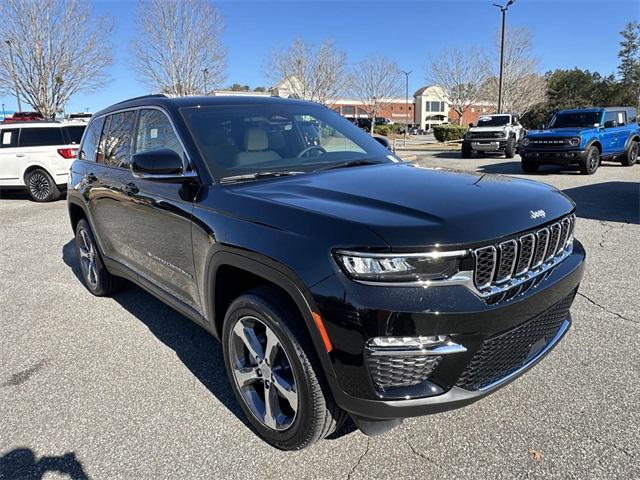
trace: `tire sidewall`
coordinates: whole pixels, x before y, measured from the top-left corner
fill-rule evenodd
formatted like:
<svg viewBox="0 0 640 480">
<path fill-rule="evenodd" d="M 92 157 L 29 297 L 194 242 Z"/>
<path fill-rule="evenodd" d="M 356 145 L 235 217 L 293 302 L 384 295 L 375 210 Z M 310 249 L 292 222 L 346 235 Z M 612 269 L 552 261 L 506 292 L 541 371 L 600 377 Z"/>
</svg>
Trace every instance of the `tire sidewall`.
<svg viewBox="0 0 640 480">
<path fill-rule="evenodd" d="M 85 219 L 81 219 L 78 223 L 76 230 L 75 243 L 76 253 L 78 260 L 84 286 L 93 294 L 97 296 L 105 295 L 107 291 L 107 284 L 108 280 L 106 276 L 110 274 L 106 271 L 97 243 L 90 227 L 88 223 Z M 81 259 L 80 254 L 80 235 L 81 230 L 85 231 L 93 245 L 95 253 L 95 258 L 97 274 L 97 282 L 95 287 L 93 287 L 88 283 Z"/>
<path fill-rule="evenodd" d="M 41 203 L 51 202 L 59 198 L 60 194 L 59 190 L 52 177 L 44 170 L 39 168 L 33 170 L 29 172 L 25 175 L 25 183 L 30 196 L 33 201 Z M 42 175 L 45 178 L 49 185 L 49 191 L 48 196 L 42 199 L 35 197 L 30 186 L 30 181 L 31 177 L 36 174 Z"/>
<path fill-rule="evenodd" d="M 627 152 L 625 160 L 623 163 L 628 166 L 631 166 L 637 163 L 638 156 L 640 148 L 640 143 L 637 141 L 632 141 Z"/>
<path fill-rule="evenodd" d="M 599 167 L 601 162 L 599 150 L 594 146 L 590 146 L 587 152 L 587 156 L 584 161 L 584 172 L 588 175 L 594 174 Z M 591 166 L 590 157 L 595 154 L 597 160 L 595 166 Z"/>
<path fill-rule="evenodd" d="M 508 158 L 514 158 L 515 154 L 516 146 L 516 141 L 514 137 L 510 137 L 507 141 L 507 144 L 505 148 L 505 157 Z"/>
<path fill-rule="evenodd" d="M 244 295 L 232 303 L 226 314 L 222 334 L 223 357 L 228 378 L 235 396 L 251 426 L 257 433 L 278 448 L 288 448 L 288 444 L 302 442 L 309 428 L 309 423 L 313 414 L 310 408 L 312 404 L 310 387 L 308 381 L 307 373 L 299 358 L 302 346 L 293 340 L 294 334 L 280 317 L 287 318 L 287 312 L 272 309 L 268 304 L 261 302 L 259 298 L 252 295 Z M 298 395 L 298 409 L 295 420 L 290 427 L 282 431 L 275 431 L 263 425 L 254 415 L 246 404 L 236 384 L 232 369 L 229 348 L 229 341 L 233 327 L 239 319 L 246 316 L 254 316 L 264 323 L 273 330 L 285 350 L 293 371 Z"/>
</svg>

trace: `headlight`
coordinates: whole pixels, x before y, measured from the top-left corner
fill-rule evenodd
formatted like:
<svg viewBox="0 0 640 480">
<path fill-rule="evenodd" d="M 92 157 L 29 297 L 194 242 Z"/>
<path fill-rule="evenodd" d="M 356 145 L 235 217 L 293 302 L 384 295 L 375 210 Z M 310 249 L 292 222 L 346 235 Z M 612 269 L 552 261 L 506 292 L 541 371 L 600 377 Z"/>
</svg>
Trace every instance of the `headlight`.
<svg viewBox="0 0 640 480">
<path fill-rule="evenodd" d="M 570 145 L 575 147 L 580 145 L 581 141 L 580 137 L 574 137 L 570 139 L 569 142 Z"/>
<path fill-rule="evenodd" d="M 525 137 L 522 142 L 523 146 L 528 146 L 530 143 L 530 141 L 528 137 Z"/>
<path fill-rule="evenodd" d="M 433 280 L 440 280 L 448 278 L 454 275 L 459 271 L 460 259 L 466 255 L 466 251 L 417 253 L 413 254 L 374 254 L 344 251 L 337 251 L 335 255 L 336 260 L 345 272 L 353 279 L 377 282 L 427 282 Z"/>
</svg>

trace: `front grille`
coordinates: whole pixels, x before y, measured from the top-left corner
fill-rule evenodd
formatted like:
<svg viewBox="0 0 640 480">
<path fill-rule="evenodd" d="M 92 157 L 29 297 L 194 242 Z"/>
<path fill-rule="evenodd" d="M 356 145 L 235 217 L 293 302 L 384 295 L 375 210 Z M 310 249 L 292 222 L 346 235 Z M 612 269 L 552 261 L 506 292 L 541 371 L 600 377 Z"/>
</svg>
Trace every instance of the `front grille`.
<svg viewBox="0 0 640 480">
<path fill-rule="evenodd" d="M 495 287 L 502 290 L 519 279 L 523 279 L 536 273 L 546 263 L 552 265 L 554 260 L 560 257 L 571 242 L 575 219 L 575 215 L 570 215 L 551 225 L 533 232 L 527 233 L 516 238 L 500 243 L 497 247 L 492 245 L 479 248 L 474 251 L 475 268 L 474 273 L 474 282 L 476 287 L 481 293 L 484 291 L 493 292 L 492 288 Z"/>
<path fill-rule="evenodd" d="M 538 150 L 543 149 L 556 149 L 560 147 L 565 147 L 571 145 L 569 144 L 570 138 L 568 137 L 547 137 L 549 138 L 539 139 L 529 138 L 529 144 L 527 148 L 531 148 L 532 147 Z"/>
<path fill-rule="evenodd" d="M 507 135 L 503 132 L 471 132 L 468 134 L 468 138 L 473 140 L 480 139 L 487 139 L 489 140 L 497 138 L 503 138 Z"/>
<path fill-rule="evenodd" d="M 374 383 L 379 390 L 386 390 L 390 388 L 407 387 L 421 384 L 429 378 L 441 360 L 442 356 L 424 355 L 381 355 L 367 354 L 366 357 L 368 367 Z"/>
<path fill-rule="evenodd" d="M 470 390 L 478 390 L 494 383 L 516 371 L 525 365 L 538 353 L 551 342 L 568 316 L 570 307 L 575 295 L 575 291 L 546 311 L 530 320 L 512 329 L 485 340 L 459 378 L 455 385 Z"/>
</svg>

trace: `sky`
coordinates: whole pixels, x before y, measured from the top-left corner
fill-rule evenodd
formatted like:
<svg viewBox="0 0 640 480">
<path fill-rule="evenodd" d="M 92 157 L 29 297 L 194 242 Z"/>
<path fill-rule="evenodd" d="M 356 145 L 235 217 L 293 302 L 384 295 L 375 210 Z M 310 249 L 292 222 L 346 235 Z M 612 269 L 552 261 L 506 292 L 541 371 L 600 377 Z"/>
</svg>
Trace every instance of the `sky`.
<svg viewBox="0 0 640 480">
<path fill-rule="evenodd" d="M 396 61 L 401 69 L 411 71 L 409 86 L 410 94 L 427 83 L 426 76 L 429 63 L 445 47 L 469 48 L 473 47 L 492 48 L 500 25 L 500 11 L 491 4 L 499 0 L 393 1 L 373 0 L 359 1 L 265 0 L 259 1 L 227 0 L 214 2 L 224 17 L 225 27 L 222 41 L 227 50 L 227 86 L 236 83 L 258 86 L 270 86 L 264 72 L 265 61 L 274 49 L 287 46 L 298 36 L 309 42 L 318 43 L 331 38 L 337 47 L 345 51 L 350 63 L 355 63 L 373 54 L 382 54 Z M 607 74 L 616 73 L 620 33 L 627 21 L 640 20 L 640 0 L 517 0 L 508 11 L 507 24 L 511 27 L 527 27 L 532 31 L 535 54 L 540 60 L 540 74 L 552 69 L 577 67 Z M 67 112 L 88 110 L 93 112 L 126 98 L 151 93 L 149 88 L 137 79 L 131 68 L 129 45 L 135 33 L 135 1 L 93 0 L 93 14 L 112 14 L 115 19 L 115 31 L 111 38 L 114 62 L 109 70 L 110 80 L 105 88 L 95 93 L 76 94 L 67 105 Z M 7 110 L 16 109 L 15 97 L 0 96 Z"/>
</svg>

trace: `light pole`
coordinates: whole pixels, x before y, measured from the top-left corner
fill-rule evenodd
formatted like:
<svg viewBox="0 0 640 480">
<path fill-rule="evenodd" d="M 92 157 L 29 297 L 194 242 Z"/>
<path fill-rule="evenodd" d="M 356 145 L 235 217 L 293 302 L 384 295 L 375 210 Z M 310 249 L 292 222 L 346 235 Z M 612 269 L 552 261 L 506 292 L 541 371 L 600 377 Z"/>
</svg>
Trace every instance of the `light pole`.
<svg viewBox="0 0 640 480">
<path fill-rule="evenodd" d="M 11 40 L 8 39 L 4 41 L 8 46 L 9 50 L 9 54 L 12 73 L 13 80 L 14 84 L 16 98 L 17 102 L 18 112 L 22 112 L 18 86 L 17 80 L 15 72 L 15 66 L 13 57 L 12 44 Z"/>
<path fill-rule="evenodd" d="M 406 78 L 405 87 L 405 106 L 406 110 L 405 119 L 404 141 L 404 145 L 406 148 L 406 144 L 408 132 L 409 107 L 408 100 L 408 86 L 409 76 L 413 71 L 402 71 Z"/>
<path fill-rule="evenodd" d="M 498 113 L 502 113 L 502 101 L 503 79 L 504 55 L 505 28 L 506 26 L 506 13 L 508 9 L 516 0 L 509 0 L 504 6 L 497 4 L 492 4 L 497 7 L 500 8 L 502 16 L 501 46 L 500 53 L 500 64 L 499 81 L 498 104 Z"/>
<path fill-rule="evenodd" d="M 208 68 L 205 68 L 201 71 L 203 72 L 204 82 L 204 94 L 205 96 L 208 95 L 208 91 L 207 78 L 209 72 Z"/>
<path fill-rule="evenodd" d="M 6 117 L 5 105 L 3 102 L 2 104 L 3 120 L 7 118 Z"/>
</svg>

